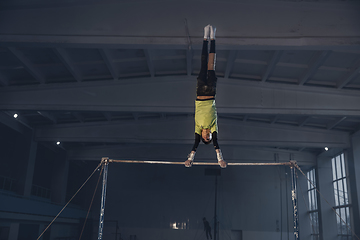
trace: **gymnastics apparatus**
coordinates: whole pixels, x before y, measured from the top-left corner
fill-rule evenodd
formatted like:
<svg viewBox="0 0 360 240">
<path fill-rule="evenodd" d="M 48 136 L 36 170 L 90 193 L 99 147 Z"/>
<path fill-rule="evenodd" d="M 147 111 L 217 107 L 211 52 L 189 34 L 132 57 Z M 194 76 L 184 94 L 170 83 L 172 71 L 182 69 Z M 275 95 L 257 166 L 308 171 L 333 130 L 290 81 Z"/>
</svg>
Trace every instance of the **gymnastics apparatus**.
<svg viewBox="0 0 360 240">
<path fill-rule="evenodd" d="M 101 166 L 101 171 L 103 172 L 102 187 L 101 203 L 100 212 L 98 232 L 98 240 L 102 240 L 104 223 L 105 206 L 106 198 L 108 167 L 109 163 L 125 163 L 148 164 L 153 164 L 176 165 L 184 165 L 184 162 L 158 161 L 147 161 L 125 160 L 114 160 L 107 157 L 103 157 L 100 164 Z M 295 161 L 288 161 L 290 162 L 274 163 L 227 163 L 228 166 L 289 166 L 291 170 L 291 175 L 292 187 L 291 194 L 292 198 L 293 210 L 294 232 L 295 240 L 299 240 L 298 216 L 297 197 L 297 187 L 296 189 L 297 182 L 295 168 L 299 170 L 305 175 Z M 193 162 L 192 165 L 213 166 L 219 163 L 199 162 Z"/>
</svg>

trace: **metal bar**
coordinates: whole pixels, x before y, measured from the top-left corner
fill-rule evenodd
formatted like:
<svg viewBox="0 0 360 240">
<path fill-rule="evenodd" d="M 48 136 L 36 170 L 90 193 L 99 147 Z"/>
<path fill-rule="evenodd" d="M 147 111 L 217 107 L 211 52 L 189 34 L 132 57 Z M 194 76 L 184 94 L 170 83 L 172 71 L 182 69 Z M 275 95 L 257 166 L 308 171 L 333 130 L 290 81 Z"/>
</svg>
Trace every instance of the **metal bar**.
<svg viewBox="0 0 360 240">
<path fill-rule="evenodd" d="M 108 158 L 104 158 L 102 159 L 103 165 L 103 174 L 102 189 L 101 204 L 99 221 L 98 236 L 98 240 L 102 240 L 103 235 L 104 217 L 105 206 L 106 196 L 107 178 L 108 171 L 108 167 L 109 159 Z"/>
<path fill-rule="evenodd" d="M 215 176 L 215 199 L 214 214 L 214 240 L 218 239 L 217 238 L 217 176 Z"/>
<path fill-rule="evenodd" d="M 295 240 L 299 240 L 299 233 L 298 222 L 298 218 L 297 199 L 297 193 L 296 186 L 297 184 L 295 171 L 295 167 L 293 164 L 291 167 L 290 165 L 291 173 L 292 185 L 292 189 L 291 193 L 292 197 L 293 211 L 294 231 L 294 234 Z"/>
<path fill-rule="evenodd" d="M 111 159 L 107 160 L 110 162 L 125 163 L 136 163 L 155 164 L 163 164 L 180 165 L 184 165 L 184 162 L 177 162 L 163 161 L 159 161 L 143 160 L 145 161 L 137 160 L 118 160 Z M 228 166 L 274 166 L 285 165 L 292 166 L 293 163 L 289 162 L 275 163 L 238 163 L 234 162 L 232 163 L 228 163 Z M 216 162 L 193 162 L 193 165 L 220 165 Z"/>
</svg>

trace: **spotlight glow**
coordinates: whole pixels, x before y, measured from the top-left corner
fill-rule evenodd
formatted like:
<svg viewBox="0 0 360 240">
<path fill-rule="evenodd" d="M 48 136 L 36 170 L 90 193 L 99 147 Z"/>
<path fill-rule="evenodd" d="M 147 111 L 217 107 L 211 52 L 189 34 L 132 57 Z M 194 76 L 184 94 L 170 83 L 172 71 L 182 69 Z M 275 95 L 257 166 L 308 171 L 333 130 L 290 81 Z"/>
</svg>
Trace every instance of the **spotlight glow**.
<svg viewBox="0 0 360 240">
<path fill-rule="evenodd" d="M 326 150 L 324 151 L 328 151 L 328 147 L 323 148 Z"/>
<path fill-rule="evenodd" d="M 62 143 L 59 141 L 55 144 L 60 145 Z"/>
<path fill-rule="evenodd" d="M 13 116 L 15 118 L 19 117 L 17 116 L 19 115 L 15 113 Z"/>
</svg>

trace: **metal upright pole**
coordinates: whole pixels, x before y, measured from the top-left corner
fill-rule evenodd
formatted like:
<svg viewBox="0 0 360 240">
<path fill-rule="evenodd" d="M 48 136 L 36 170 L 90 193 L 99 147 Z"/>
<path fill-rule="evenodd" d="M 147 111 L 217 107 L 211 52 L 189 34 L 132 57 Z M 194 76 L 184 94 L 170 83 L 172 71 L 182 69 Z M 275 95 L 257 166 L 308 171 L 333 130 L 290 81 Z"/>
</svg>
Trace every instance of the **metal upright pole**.
<svg viewBox="0 0 360 240">
<path fill-rule="evenodd" d="M 102 189 L 101 204 L 99 221 L 98 236 L 98 240 L 102 240 L 103 234 L 104 216 L 105 207 L 106 195 L 107 182 L 108 166 L 109 160 L 108 158 L 104 158 L 102 159 L 103 163 L 103 174 Z"/>
<path fill-rule="evenodd" d="M 292 200 L 293 210 L 294 228 L 294 234 L 295 240 L 299 240 L 299 232 L 298 221 L 298 217 L 297 198 L 297 192 L 296 187 L 297 183 L 295 171 L 295 166 L 291 166 L 290 169 L 291 169 L 292 187 Z"/>
<path fill-rule="evenodd" d="M 214 240 L 218 239 L 217 238 L 217 176 L 215 176 L 215 200 L 214 215 Z"/>
</svg>

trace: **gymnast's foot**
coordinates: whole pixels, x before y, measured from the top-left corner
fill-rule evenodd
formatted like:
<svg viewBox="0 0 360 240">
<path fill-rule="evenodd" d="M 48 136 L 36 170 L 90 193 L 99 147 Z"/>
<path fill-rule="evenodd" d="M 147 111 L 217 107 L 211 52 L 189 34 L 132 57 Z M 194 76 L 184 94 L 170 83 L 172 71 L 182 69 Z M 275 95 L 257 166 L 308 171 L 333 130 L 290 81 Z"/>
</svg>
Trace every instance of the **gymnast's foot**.
<svg viewBox="0 0 360 240">
<path fill-rule="evenodd" d="M 193 163 L 194 162 L 190 160 L 186 160 L 184 164 L 185 164 L 185 167 L 191 167 Z"/>
<path fill-rule="evenodd" d="M 204 27 L 204 40 L 207 41 L 208 41 L 208 40 L 210 36 L 210 24 Z"/>
<path fill-rule="evenodd" d="M 226 168 L 227 166 L 227 162 L 223 160 L 219 160 L 221 161 L 218 161 L 218 165 L 219 164 L 221 168 Z"/>
<path fill-rule="evenodd" d="M 211 25 L 210 25 L 209 29 L 210 27 L 210 38 L 211 40 L 215 40 L 216 28 L 217 27 L 215 27 Z"/>
<path fill-rule="evenodd" d="M 191 167 L 193 163 L 194 157 L 196 152 L 194 151 L 193 151 L 188 155 L 188 159 L 185 161 L 184 165 L 185 163 L 185 167 Z"/>
<path fill-rule="evenodd" d="M 221 168 L 225 168 L 227 167 L 227 163 L 228 162 L 224 161 L 222 153 L 220 149 L 216 149 L 216 151 L 218 163 L 219 164 Z"/>
</svg>

